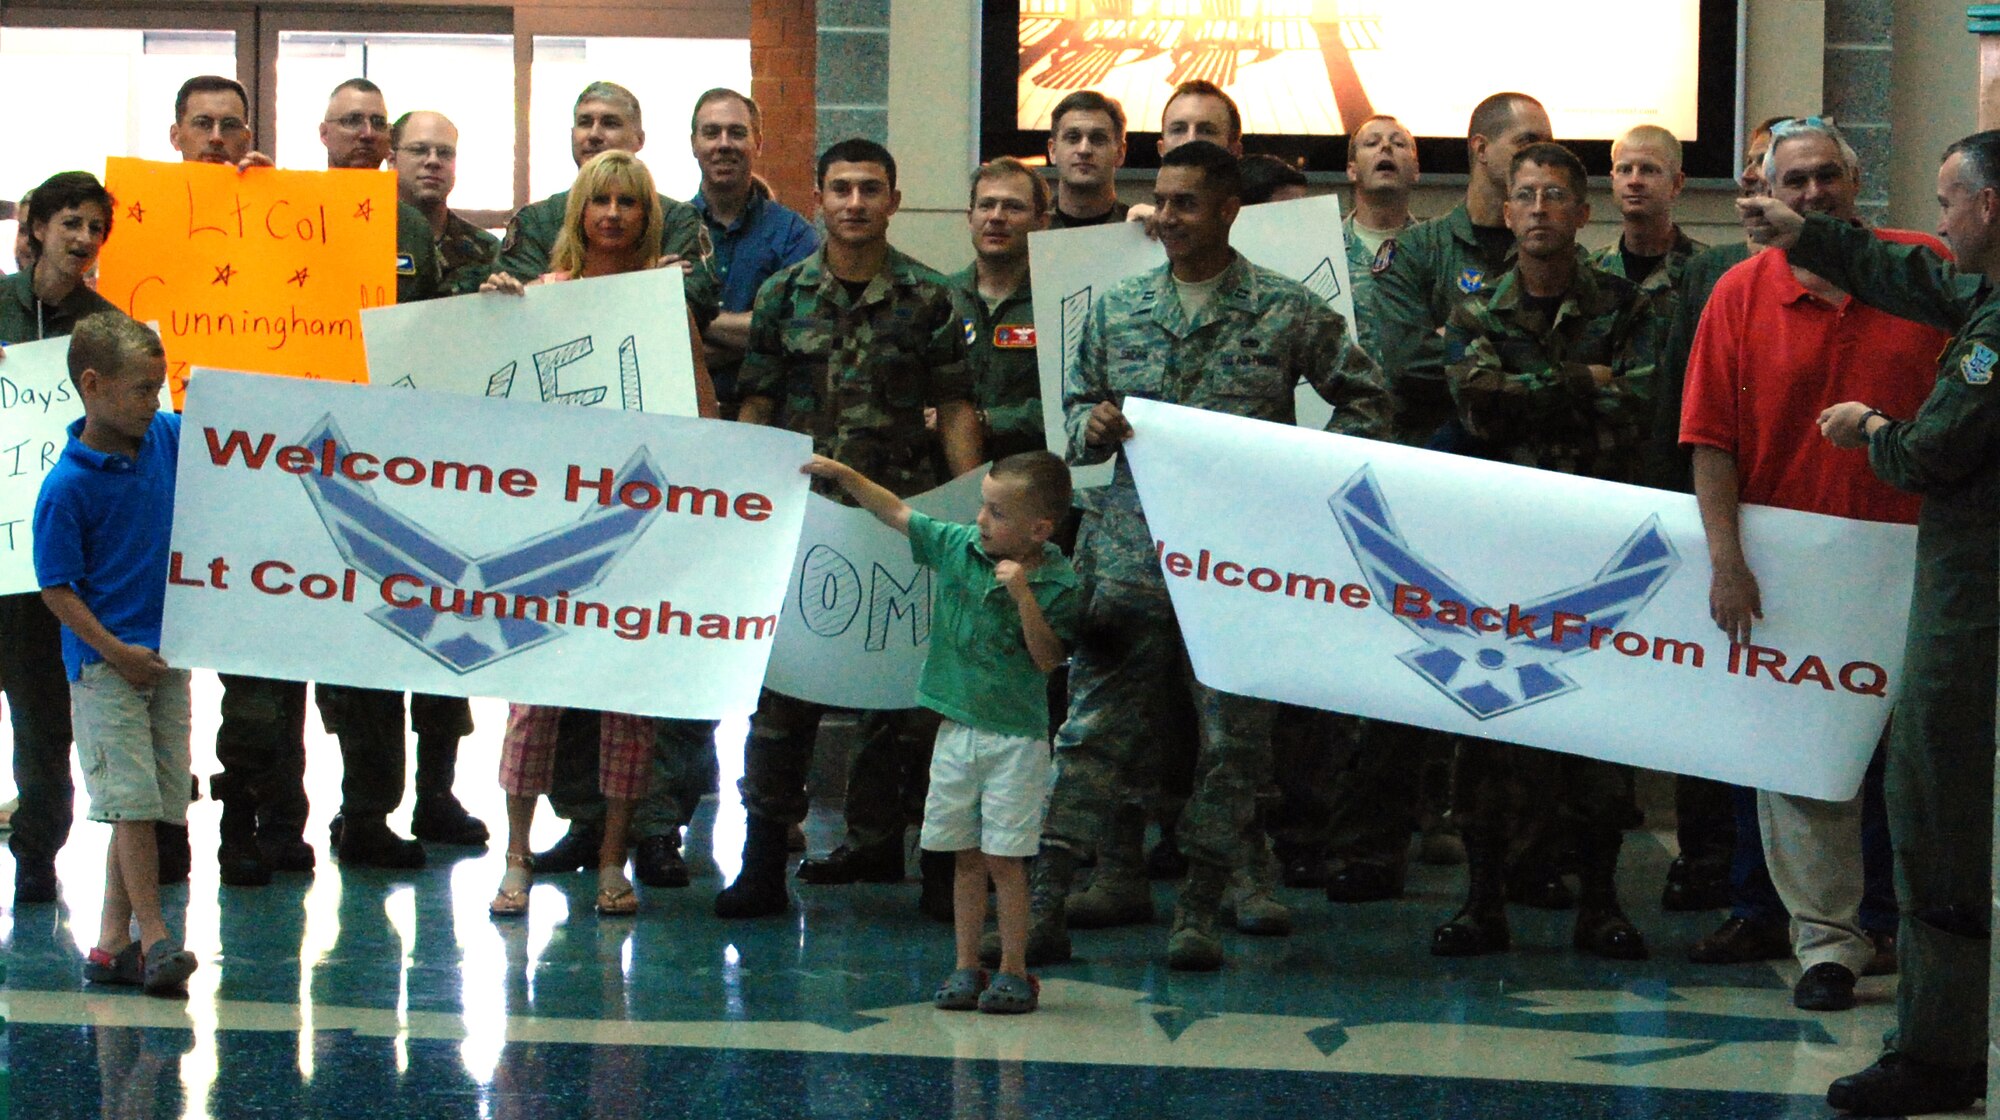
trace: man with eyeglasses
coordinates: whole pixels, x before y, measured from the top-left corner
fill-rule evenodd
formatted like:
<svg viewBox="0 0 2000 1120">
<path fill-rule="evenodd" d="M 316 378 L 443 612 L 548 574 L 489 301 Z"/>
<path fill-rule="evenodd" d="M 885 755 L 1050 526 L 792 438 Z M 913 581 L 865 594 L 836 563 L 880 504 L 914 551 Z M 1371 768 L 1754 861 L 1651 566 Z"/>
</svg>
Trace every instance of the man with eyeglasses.
<svg viewBox="0 0 2000 1120">
<path fill-rule="evenodd" d="M 1522 146 L 1511 158 L 1502 212 L 1516 245 L 1512 266 L 1453 308 L 1444 335 L 1445 374 L 1461 430 L 1453 449 L 1479 457 L 1618 482 L 1634 480 L 1650 417 L 1657 328 L 1650 316 L 1655 297 L 1579 258 L 1576 236 L 1589 220 L 1586 169 L 1572 152 L 1555 143 Z M 1507 919 L 1509 851 L 1546 847 L 1552 834 L 1575 844 L 1580 884 L 1572 944 L 1578 952 L 1615 960 L 1644 960 L 1647 944 L 1619 905 L 1614 878 L 1622 842 L 1621 811 L 1630 769 L 1600 760 L 1469 738 L 1460 747 L 1457 809 L 1468 858 L 1469 892 L 1463 908 L 1432 934 L 1431 954 L 1455 958 L 1505 951 L 1512 945 Z"/>
<path fill-rule="evenodd" d="M 424 214 L 431 228 L 442 277 L 440 285 L 443 294 L 458 295 L 476 291 L 498 255 L 499 239 L 450 210 L 446 202 L 455 185 L 459 132 L 453 123 L 440 112 L 419 111 L 405 114 L 391 126 L 390 137 L 400 200 Z"/>
<path fill-rule="evenodd" d="M 273 166 L 271 158 L 253 149 L 254 135 L 249 122 L 248 96 L 239 82 L 217 75 L 201 75 L 186 80 L 176 95 L 174 124 L 170 126 L 169 139 L 185 162 L 207 162 L 234 166 L 240 169 Z"/>
</svg>

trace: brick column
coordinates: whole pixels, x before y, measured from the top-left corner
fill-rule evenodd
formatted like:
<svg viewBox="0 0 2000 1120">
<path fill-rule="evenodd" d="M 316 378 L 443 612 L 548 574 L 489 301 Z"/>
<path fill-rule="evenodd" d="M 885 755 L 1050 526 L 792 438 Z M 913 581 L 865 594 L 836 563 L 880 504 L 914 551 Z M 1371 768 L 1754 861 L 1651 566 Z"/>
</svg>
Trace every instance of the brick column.
<svg viewBox="0 0 2000 1120">
<path fill-rule="evenodd" d="M 764 149 L 757 168 L 784 204 L 810 217 L 816 144 L 817 0 L 751 0 L 751 95 L 758 101 L 762 114 Z"/>
</svg>

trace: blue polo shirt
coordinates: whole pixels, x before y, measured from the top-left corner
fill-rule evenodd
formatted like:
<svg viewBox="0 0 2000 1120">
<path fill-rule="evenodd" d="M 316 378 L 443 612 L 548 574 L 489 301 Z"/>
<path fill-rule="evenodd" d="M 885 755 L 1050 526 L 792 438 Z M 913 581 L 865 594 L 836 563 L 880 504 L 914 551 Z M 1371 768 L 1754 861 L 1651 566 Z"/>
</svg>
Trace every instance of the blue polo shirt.
<svg viewBox="0 0 2000 1120">
<path fill-rule="evenodd" d="M 160 646 L 165 587 L 168 571 L 181 417 L 164 411 L 155 415 L 135 457 L 101 452 L 82 443 L 83 418 L 71 423 L 64 453 L 43 481 L 33 515 L 33 556 L 38 583 L 44 588 L 70 586 L 107 630 L 124 642 L 157 650 Z M 104 660 L 66 625 L 62 630 L 63 657 L 69 679 L 76 680 L 85 664 Z"/>
<path fill-rule="evenodd" d="M 712 219 L 706 199 L 698 192 L 691 201 L 706 225 L 714 251 L 710 265 L 721 282 L 721 309 L 726 312 L 751 311 L 759 287 L 774 274 L 816 251 L 819 241 L 816 231 L 799 214 L 766 197 L 761 189 L 753 189 L 749 204 L 736 221 L 725 227 Z"/>
</svg>

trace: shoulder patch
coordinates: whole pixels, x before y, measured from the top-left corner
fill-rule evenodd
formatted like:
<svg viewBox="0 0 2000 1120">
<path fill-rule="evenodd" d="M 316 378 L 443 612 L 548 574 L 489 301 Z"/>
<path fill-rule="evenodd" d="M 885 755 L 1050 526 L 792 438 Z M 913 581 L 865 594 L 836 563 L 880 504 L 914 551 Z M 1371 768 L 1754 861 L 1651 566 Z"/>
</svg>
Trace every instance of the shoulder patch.
<svg viewBox="0 0 2000 1120">
<path fill-rule="evenodd" d="M 414 276 L 416 272 L 416 266 L 414 256 L 408 253 L 397 253 L 396 258 L 396 274 L 402 276 Z"/>
<path fill-rule="evenodd" d="M 1974 343 L 1972 347 L 1960 360 L 1961 374 L 1968 385 L 1987 385 L 1992 379 L 1996 364 L 2000 364 L 2000 354 L 1996 354 L 1995 350 L 1982 343 Z"/>
<path fill-rule="evenodd" d="M 1034 325 L 996 325 L 993 337 L 993 345 L 1000 349 L 1033 349 L 1036 345 L 1036 331 Z"/>
<path fill-rule="evenodd" d="M 1397 253 L 1397 243 L 1395 238 L 1388 238 L 1378 248 L 1370 267 L 1370 275 L 1379 275 L 1385 272 L 1390 268 Z"/>
<path fill-rule="evenodd" d="M 1461 271 L 1456 281 L 1457 288 L 1464 294 L 1474 294 L 1486 289 L 1484 270 L 1472 268 L 1466 268 Z"/>
</svg>

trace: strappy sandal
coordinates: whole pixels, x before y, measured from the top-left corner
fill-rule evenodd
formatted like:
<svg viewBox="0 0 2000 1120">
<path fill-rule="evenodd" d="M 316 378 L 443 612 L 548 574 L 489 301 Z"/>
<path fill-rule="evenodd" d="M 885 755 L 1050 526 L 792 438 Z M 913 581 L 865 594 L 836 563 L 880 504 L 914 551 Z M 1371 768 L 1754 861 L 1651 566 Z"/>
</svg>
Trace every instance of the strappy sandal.
<svg viewBox="0 0 2000 1120">
<path fill-rule="evenodd" d="M 1002 973 L 994 977 L 993 982 L 978 998 L 977 1007 L 980 1012 L 991 1014 L 1022 1014 L 1034 1011 L 1038 1008 L 1039 982 L 1034 976 L 1008 973 Z"/>
<path fill-rule="evenodd" d="M 985 969 L 963 968 L 955 971 L 942 981 L 934 993 L 933 1002 L 937 1009 L 951 1011 L 970 1011 L 978 1008 L 981 993 L 988 988 L 989 977 Z"/>
<path fill-rule="evenodd" d="M 528 886 L 511 891 L 503 886 L 489 905 L 489 916 L 496 918 L 518 917 L 524 914 L 528 907 Z M 507 851 L 505 858 L 509 868 L 520 868 L 531 876 L 534 870 L 531 856 Z"/>
<path fill-rule="evenodd" d="M 635 915 L 638 908 L 638 901 L 633 888 L 627 885 L 615 888 L 600 888 L 596 900 L 596 910 L 599 915 L 605 917 L 623 917 Z"/>
</svg>

